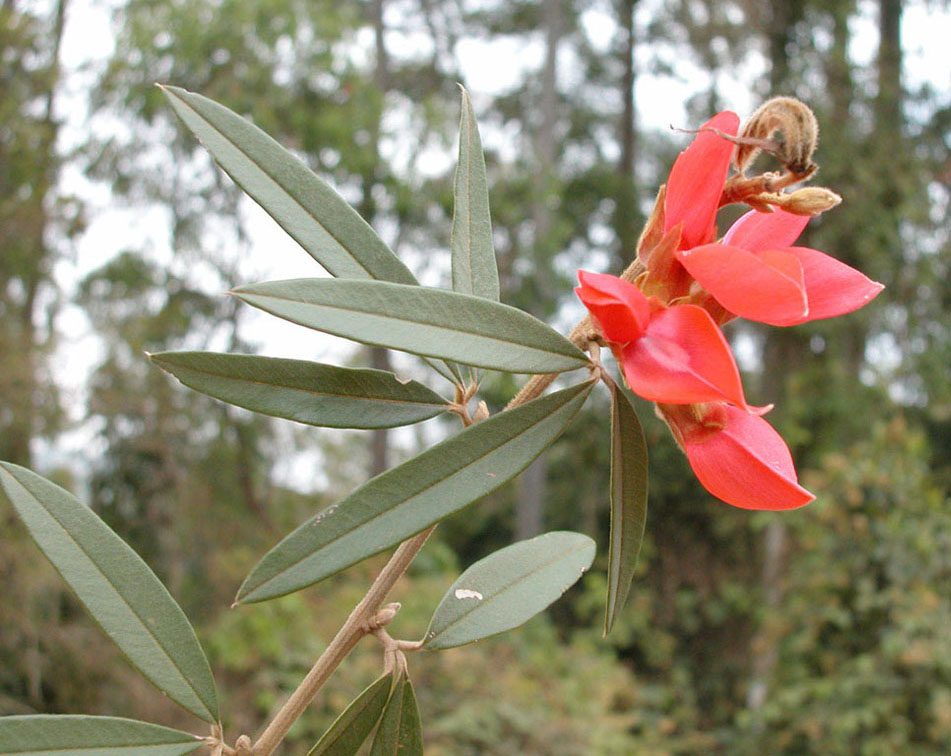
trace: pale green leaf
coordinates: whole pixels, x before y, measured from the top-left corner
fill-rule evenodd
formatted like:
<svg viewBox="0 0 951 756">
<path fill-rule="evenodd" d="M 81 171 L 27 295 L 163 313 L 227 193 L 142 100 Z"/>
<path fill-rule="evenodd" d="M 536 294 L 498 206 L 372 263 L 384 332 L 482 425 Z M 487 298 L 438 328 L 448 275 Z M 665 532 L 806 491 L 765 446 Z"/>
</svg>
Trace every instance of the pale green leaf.
<svg viewBox="0 0 951 756">
<path fill-rule="evenodd" d="M 318 426 L 341 428 L 385 428 L 410 424 L 433 417 L 447 410 L 449 405 L 443 397 L 416 381 L 401 381 L 392 373 L 368 369 L 354 369 L 303 361 L 246 355 L 199 352 L 168 352 L 150 355 L 153 362 L 176 377 L 187 386 L 221 400 L 256 412 Z"/>
<path fill-rule="evenodd" d="M 462 110 L 460 122 L 459 154 L 454 183 L 454 211 L 450 241 L 452 265 L 452 289 L 458 292 L 478 296 L 495 301 L 499 301 L 499 279 L 493 242 L 485 161 L 477 124 L 468 93 L 462 86 Z"/>
<path fill-rule="evenodd" d="M 609 633 L 617 615 L 626 601 L 633 581 L 634 573 L 645 530 L 647 512 L 648 462 L 646 441 L 634 407 L 623 389 L 615 385 L 612 389 L 611 476 L 610 494 L 611 506 L 608 586 L 604 634 Z"/>
<path fill-rule="evenodd" d="M 417 701 L 412 683 L 408 677 L 401 677 L 398 681 L 385 709 L 370 751 L 370 756 L 423 756 L 423 745 L 421 721 Z"/>
<path fill-rule="evenodd" d="M 472 565 L 451 586 L 436 609 L 424 639 L 426 648 L 439 649 L 464 645 L 519 626 L 546 608 L 563 594 L 590 566 L 595 554 L 595 545 L 592 539 L 579 533 L 560 531 L 549 533 L 505 547 Z"/>
<path fill-rule="evenodd" d="M 203 96 L 167 85 L 163 89 L 175 111 L 235 182 L 267 212 L 313 257 L 333 275 L 346 278 L 370 278 L 412 284 L 416 282 L 412 274 L 357 212 L 325 182 L 285 148 L 250 122 L 223 106 Z"/>
<path fill-rule="evenodd" d="M 22 716 L 0 717 L 0 754 L 22 756 L 182 756 L 191 753 L 204 745 L 203 740 L 191 734 L 148 723 L 114 717 L 71 715 L 30 715 Z"/>
<path fill-rule="evenodd" d="M 154 684 L 172 699 L 200 718 L 213 723 L 218 719 L 216 691 L 210 668 L 193 630 L 181 609 L 144 561 L 91 511 L 68 492 L 26 469 L 6 462 L 0 462 L 0 485 L 37 544 L 103 629 L 133 664 Z"/>
<path fill-rule="evenodd" d="M 354 756 L 380 720 L 393 683 L 392 675 L 385 675 L 373 683 L 360 694 L 335 721 L 308 754 L 308 756 Z"/>
<path fill-rule="evenodd" d="M 273 598 L 308 586 L 404 540 L 492 492 L 522 471 L 563 432 L 590 392 L 592 382 L 586 382 L 533 401 L 476 424 L 364 484 L 342 500 L 321 511 L 278 543 L 253 569 L 239 589 L 236 601 L 246 603 Z"/>
<path fill-rule="evenodd" d="M 521 310 L 482 298 L 439 289 L 376 281 L 361 281 L 338 279 L 296 279 L 243 286 L 234 291 L 235 295 L 252 305 L 298 324 L 361 342 L 496 370 L 529 373 L 563 372 L 584 366 L 589 360 L 580 349 L 548 326 Z"/>
</svg>

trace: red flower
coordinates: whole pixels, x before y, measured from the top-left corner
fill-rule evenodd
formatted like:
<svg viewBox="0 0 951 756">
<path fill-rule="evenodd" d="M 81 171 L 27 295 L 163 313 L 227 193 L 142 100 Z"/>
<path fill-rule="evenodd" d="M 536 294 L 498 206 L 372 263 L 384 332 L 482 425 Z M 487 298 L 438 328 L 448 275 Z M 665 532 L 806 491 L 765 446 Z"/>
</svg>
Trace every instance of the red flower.
<svg viewBox="0 0 951 756">
<path fill-rule="evenodd" d="M 713 241 L 715 230 L 714 224 L 734 148 L 733 144 L 709 129 L 715 129 L 733 136 L 737 134 L 740 122 L 739 118 L 734 112 L 724 111 L 716 115 L 704 125 L 691 143 L 677 158 L 671 170 L 666 189 L 665 204 L 664 233 L 668 232 L 678 224 L 683 223 L 680 248 L 687 249 Z"/>
<path fill-rule="evenodd" d="M 675 251 L 675 256 L 699 284 L 728 311 L 740 317 L 779 326 L 787 326 L 841 315 L 857 309 L 870 301 L 885 287 L 881 284 L 870 280 L 860 272 L 828 255 L 811 248 L 791 246 L 809 221 L 809 217 L 778 210 L 771 214 L 753 210 L 741 217 L 729 230 L 721 242 Z"/>
<path fill-rule="evenodd" d="M 712 401 L 727 401 L 748 411 L 765 412 L 768 408 L 757 409 L 747 406 L 739 373 L 727 341 L 709 314 L 702 308 L 692 305 L 666 307 L 654 297 L 648 298 L 635 286 L 615 276 L 579 271 L 580 287 L 574 289 L 600 326 L 602 335 L 610 344 L 621 365 L 631 391 L 648 400 L 673 404 L 687 404 Z"/>
<path fill-rule="evenodd" d="M 781 436 L 763 419 L 722 403 L 689 407 L 661 405 L 660 410 L 687 456 L 691 467 L 700 483 L 714 496 L 736 507 L 759 510 L 785 510 L 803 506 L 814 499 L 814 495 L 799 485 L 791 454 Z"/>
</svg>

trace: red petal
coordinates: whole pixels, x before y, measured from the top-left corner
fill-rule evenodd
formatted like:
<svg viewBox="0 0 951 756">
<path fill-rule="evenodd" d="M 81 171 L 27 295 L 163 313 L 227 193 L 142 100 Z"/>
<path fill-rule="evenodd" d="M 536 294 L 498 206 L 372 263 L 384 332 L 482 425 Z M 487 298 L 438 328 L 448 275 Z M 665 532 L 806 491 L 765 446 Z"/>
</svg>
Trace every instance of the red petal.
<svg viewBox="0 0 951 756">
<path fill-rule="evenodd" d="M 578 274 L 581 285 L 574 290 L 581 300 L 600 325 L 603 336 L 609 341 L 623 344 L 638 339 L 643 332 L 650 318 L 650 308 L 647 298 L 634 285 L 615 276 L 579 270 Z"/>
<path fill-rule="evenodd" d="M 721 244 L 710 244 L 675 253 L 677 257 L 695 280 L 729 312 L 751 320 L 776 325 L 787 325 L 791 320 L 809 315 L 801 262 L 793 253 L 781 250 L 767 250 L 757 254 L 738 247 Z"/>
<path fill-rule="evenodd" d="M 720 330 L 706 311 L 694 305 L 679 305 L 655 313 L 641 338 L 623 349 L 623 370 L 629 386 L 633 392 L 648 400 L 672 404 L 688 404 L 715 401 L 726 401 L 750 410 L 744 396 L 740 375 L 728 343 Z"/>
<path fill-rule="evenodd" d="M 879 294 L 885 287 L 881 284 L 871 280 L 859 271 L 832 257 L 814 249 L 802 247 L 790 247 L 786 251 L 796 256 L 802 266 L 809 307 L 808 315 L 794 320 L 783 325 L 791 325 L 809 321 L 833 317 L 853 311 L 865 305 Z"/>
<path fill-rule="evenodd" d="M 792 246 L 810 220 L 810 216 L 796 215 L 779 209 L 769 214 L 753 210 L 746 213 L 734 223 L 723 238 L 724 244 L 740 247 L 755 252 Z"/>
<path fill-rule="evenodd" d="M 726 426 L 721 431 L 703 435 L 696 441 L 686 440 L 685 450 L 692 469 L 700 482 L 711 494 L 736 507 L 760 510 L 782 510 L 800 507 L 816 498 L 799 485 L 790 452 L 781 436 L 762 418 L 750 415 L 737 408 L 726 406 Z"/>
<path fill-rule="evenodd" d="M 724 110 L 705 124 L 689 146 L 679 155 L 672 168 L 666 188 L 665 209 L 665 233 L 682 221 L 683 225 L 681 248 L 688 248 L 710 241 L 720 198 L 728 172 L 734 145 L 706 128 L 714 128 L 731 135 L 736 135 L 739 127 L 739 117 L 734 113 Z"/>
</svg>

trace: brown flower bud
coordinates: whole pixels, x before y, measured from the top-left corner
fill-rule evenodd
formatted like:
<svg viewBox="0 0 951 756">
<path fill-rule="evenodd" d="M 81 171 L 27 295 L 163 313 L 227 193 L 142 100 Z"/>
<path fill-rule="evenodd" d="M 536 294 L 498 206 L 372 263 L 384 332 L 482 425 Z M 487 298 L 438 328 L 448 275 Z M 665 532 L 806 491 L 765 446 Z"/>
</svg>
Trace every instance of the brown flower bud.
<svg viewBox="0 0 951 756">
<path fill-rule="evenodd" d="M 788 212 L 799 215 L 816 216 L 840 204 L 842 200 L 841 196 L 826 188 L 820 187 L 805 187 L 792 192 L 787 195 L 780 195 L 783 201 L 779 205 Z"/>
<path fill-rule="evenodd" d="M 250 737 L 246 735 L 241 735 L 235 743 L 234 752 L 235 756 L 251 756 L 252 748 Z"/>
<path fill-rule="evenodd" d="M 472 419 L 474 423 L 482 421 L 488 418 L 490 413 L 487 405 L 485 401 L 480 400 L 474 413 Z"/>
<path fill-rule="evenodd" d="M 371 631 L 381 628 L 390 623 L 395 617 L 402 605 L 397 602 L 393 602 L 386 605 L 377 611 L 377 613 L 367 622 L 368 626 Z"/>
</svg>

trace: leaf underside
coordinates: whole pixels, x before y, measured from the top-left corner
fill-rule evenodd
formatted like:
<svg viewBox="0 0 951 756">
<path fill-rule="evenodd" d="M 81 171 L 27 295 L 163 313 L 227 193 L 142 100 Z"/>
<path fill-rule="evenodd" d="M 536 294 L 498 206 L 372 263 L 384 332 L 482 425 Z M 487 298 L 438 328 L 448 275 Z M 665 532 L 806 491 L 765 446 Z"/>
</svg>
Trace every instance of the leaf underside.
<svg viewBox="0 0 951 756">
<path fill-rule="evenodd" d="M 412 683 L 408 677 L 402 676 L 398 680 L 384 712 L 370 751 L 370 756 L 423 756 L 423 747 L 421 721 L 416 697 Z"/>
<path fill-rule="evenodd" d="M 316 582 L 400 542 L 485 496 L 516 476 L 561 434 L 589 395 L 592 385 L 589 381 L 535 400 L 476 424 L 373 479 L 305 522 L 267 553 L 246 578 L 236 597 L 239 604 L 278 597 Z"/>
<path fill-rule="evenodd" d="M 612 392 L 611 469 L 611 508 L 608 583 L 604 634 L 609 633 L 620 610 L 624 605 L 629 594 L 646 526 L 648 482 L 648 452 L 643 432 L 631 400 L 622 388 L 614 385 Z"/>
<path fill-rule="evenodd" d="M 392 675 L 388 674 L 381 677 L 362 692 L 339 716 L 308 754 L 308 756 L 352 756 L 356 754 L 380 720 L 393 684 Z"/>
<path fill-rule="evenodd" d="M 519 626 L 543 610 L 560 597 L 590 566 L 596 552 L 593 539 L 578 533 L 561 531 L 549 533 L 513 544 L 497 551 L 472 565 L 451 586 L 436 609 L 425 637 L 425 647 L 435 649 L 449 648 L 473 642 Z"/>
<path fill-rule="evenodd" d="M 333 275 L 346 278 L 368 278 L 414 284 L 416 279 L 369 225 L 346 201 L 296 157 L 255 125 L 223 106 L 203 96 L 177 87 L 165 86 L 164 90 L 174 110 L 233 180 L 253 199 L 318 262 Z"/>
<path fill-rule="evenodd" d="M 462 87 L 462 106 L 458 162 L 454 182 L 454 212 L 450 240 L 452 267 L 452 287 L 454 291 L 499 301 L 499 279 L 493 242 L 485 161 L 477 124 L 468 93 Z"/>
<path fill-rule="evenodd" d="M 206 721 L 214 723 L 218 720 L 217 697 L 211 671 L 192 628 L 179 606 L 141 558 L 87 507 L 66 491 L 25 468 L 0 461 L 0 485 L 37 544 L 97 622 L 132 663 L 156 686 L 184 708 Z"/>
<path fill-rule="evenodd" d="M 203 746 L 203 741 L 191 734 L 148 723 L 114 717 L 71 715 L 30 715 L 22 716 L 0 717 L 0 754 L 22 756 L 184 756 Z"/>
<path fill-rule="evenodd" d="M 572 343 L 545 324 L 519 309 L 478 297 L 439 289 L 376 281 L 361 281 L 338 279 L 297 279 L 248 285 L 235 289 L 234 294 L 245 302 L 291 322 L 360 342 L 495 370 L 525 373 L 549 373 L 573 370 L 588 364 L 587 356 Z"/>
<path fill-rule="evenodd" d="M 418 422 L 445 412 L 449 405 L 443 397 L 416 381 L 400 381 L 394 374 L 379 370 L 346 368 L 305 361 L 245 355 L 202 352 L 168 352 L 151 355 L 152 361 L 191 388 L 223 401 L 263 414 L 317 426 L 341 428 L 389 428 Z"/>
</svg>

